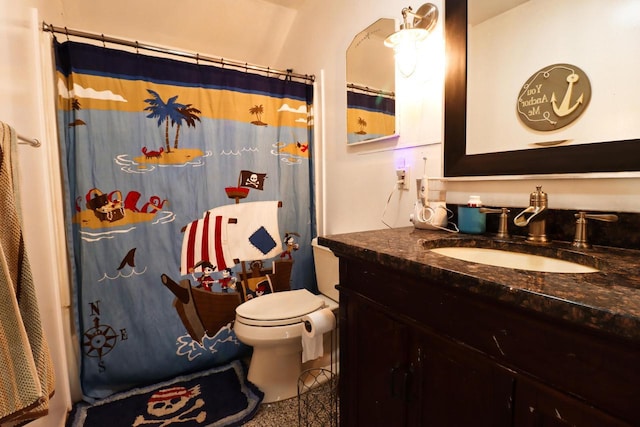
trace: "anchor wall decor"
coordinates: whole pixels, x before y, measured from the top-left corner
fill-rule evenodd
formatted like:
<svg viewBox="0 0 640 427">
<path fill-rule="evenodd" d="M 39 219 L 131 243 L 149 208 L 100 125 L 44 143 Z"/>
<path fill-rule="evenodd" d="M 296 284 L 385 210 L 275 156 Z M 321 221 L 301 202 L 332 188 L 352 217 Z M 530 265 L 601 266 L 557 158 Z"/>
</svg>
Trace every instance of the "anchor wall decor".
<svg viewBox="0 0 640 427">
<path fill-rule="evenodd" d="M 554 64 L 539 70 L 529 78 L 520 91 L 517 101 L 517 108 L 518 116 L 523 124 L 534 130 L 541 131 L 550 131 L 557 130 L 575 121 L 586 109 L 591 98 L 591 88 L 589 80 L 585 73 L 578 66 L 567 64 Z"/>
</svg>

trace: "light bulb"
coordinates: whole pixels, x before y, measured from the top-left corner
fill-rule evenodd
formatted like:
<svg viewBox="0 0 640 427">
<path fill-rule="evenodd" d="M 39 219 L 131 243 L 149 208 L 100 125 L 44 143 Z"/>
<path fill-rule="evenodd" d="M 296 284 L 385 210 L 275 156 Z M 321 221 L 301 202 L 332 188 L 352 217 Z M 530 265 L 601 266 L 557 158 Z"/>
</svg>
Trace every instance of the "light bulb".
<svg viewBox="0 0 640 427">
<path fill-rule="evenodd" d="M 412 75 L 416 68 L 418 49 L 417 43 L 427 37 L 428 33 L 426 30 L 417 28 L 408 29 L 404 28 L 389 36 L 385 41 L 385 45 L 394 49 L 396 61 L 399 70 L 403 76 L 408 77 Z"/>
<path fill-rule="evenodd" d="M 417 63 L 417 46 L 415 41 L 405 40 L 394 48 L 396 63 L 401 74 L 405 77 L 410 77 L 415 71 Z"/>
</svg>

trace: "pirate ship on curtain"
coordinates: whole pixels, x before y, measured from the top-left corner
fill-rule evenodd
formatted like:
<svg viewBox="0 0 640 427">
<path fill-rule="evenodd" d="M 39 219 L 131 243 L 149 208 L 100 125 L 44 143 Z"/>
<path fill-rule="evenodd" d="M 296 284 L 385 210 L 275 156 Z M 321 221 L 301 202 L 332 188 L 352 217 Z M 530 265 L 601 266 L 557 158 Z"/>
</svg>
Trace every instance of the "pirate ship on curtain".
<svg viewBox="0 0 640 427">
<path fill-rule="evenodd" d="M 228 197 L 235 200 L 237 204 L 242 199 L 246 198 L 251 188 L 260 190 L 262 191 L 267 174 L 254 172 L 246 170 L 242 170 L 239 175 L 238 182 L 236 187 L 225 187 L 225 191 Z"/>
<path fill-rule="evenodd" d="M 162 282 L 175 296 L 173 304 L 181 320 L 191 337 L 200 343 L 205 335 L 212 336 L 235 319 L 235 307 L 248 299 L 267 293 L 289 289 L 293 260 L 282 257 L 283 251 L 279 229 L 277 211 L 282 203 L 275 201 L 247 202 L 240 204 L 240 191 L 227 192 L 228 196 L 236 200 L 235 204 L 224 205 L 204 212 L 203 217 L 193 221 L 185 227 L 182 244 L 180 273 L 184 277 L 190 276 L 200 284 L 206 281 L 208 286 L 193 285 L 187 277 L 177 282 L 164 273 L 161 277 Z M 262 190 L 266 174 L 259 174 L 248 171 L 241 171 L 238 186 L 226 188 L 245 188 L 248 192 L 251 188 Z M 233 267 L 240 266 L 239 280 L 231 276 Z M 264 268 L 263 261 L 274 259 L 271 268 Z M 214 279 L 213 274 L 222 276 Z"/>
</svg>

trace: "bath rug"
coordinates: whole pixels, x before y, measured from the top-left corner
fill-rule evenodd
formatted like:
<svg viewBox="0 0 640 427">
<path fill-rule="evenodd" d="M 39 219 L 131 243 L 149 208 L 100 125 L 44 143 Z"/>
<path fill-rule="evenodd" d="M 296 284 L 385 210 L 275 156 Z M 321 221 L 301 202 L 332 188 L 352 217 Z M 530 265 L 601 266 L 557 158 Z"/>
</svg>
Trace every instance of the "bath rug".
<svg viewBox="0 0 640 427">
<path fill-rule="evenodd" d="M 66 427 L 92 427 L 135 426 L 155 427 L 176 426 L 184 427 L 225 426 L 239 426 L 252 419 L 265 395 L 257 387 L 246 379 L 247 367 L 238 359 L 226 365 L 188 375 L 181 376 L 164 382 L 119 393 L 91 404 L 82 402 L 75 405 L 67 421 Z"/>
</svg>

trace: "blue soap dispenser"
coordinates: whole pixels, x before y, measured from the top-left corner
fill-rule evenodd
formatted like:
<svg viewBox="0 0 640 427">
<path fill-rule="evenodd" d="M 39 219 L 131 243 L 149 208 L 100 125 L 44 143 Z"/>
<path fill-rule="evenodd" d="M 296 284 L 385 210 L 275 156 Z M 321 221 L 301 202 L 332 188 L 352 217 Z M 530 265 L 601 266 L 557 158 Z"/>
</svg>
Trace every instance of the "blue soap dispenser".
<svg viewBox="0 0 640 427">
<path fill-rule="evenodd" d="M 486 232 L 486 214 L 479 211 L 482 206 L 482 202 L 479 195 L 471 195 L 467 203 L 467 206 L 458 206 L 458 225 L 460 232 L 471 234 L 481 234 Z"/>
</svg>

